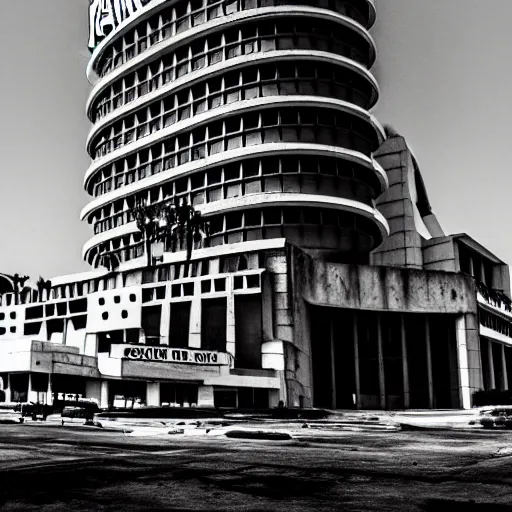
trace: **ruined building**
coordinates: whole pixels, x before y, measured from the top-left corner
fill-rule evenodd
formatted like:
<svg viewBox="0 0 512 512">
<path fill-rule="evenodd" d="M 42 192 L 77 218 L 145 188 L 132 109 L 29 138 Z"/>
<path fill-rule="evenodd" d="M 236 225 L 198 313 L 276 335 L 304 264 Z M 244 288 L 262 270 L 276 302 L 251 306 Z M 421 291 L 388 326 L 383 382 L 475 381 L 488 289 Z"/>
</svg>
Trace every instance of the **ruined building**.
<svg viewBox="0 0 512 512">
<path fill-rule="evenodd" d="M 86 142 L 91 161 L 83 185 L 92 198 L 81 213 L 93 232 L 83 249 L 83 257 L 93 268 L 92 272 L 58 277 L 34 287 L 8 276 L 0 276 L 0 382 L 5 402 L 41 401 L 48 403 L 74 396 L 97 400 L 102 407 L 128 405 L 263 408 L 272 406 L 346 408 L 470 407 L 475 389 L 507 388 L 510 338 L 509 267 L 465 234 L 446 237 L 432 212 L 418 165 L 401 136 L 388 134 L 370 112 L 380 96 L 378 85 L 370 70 L 377 54 L 370 32 L 376 16 L 373 0 L 151 0 L 110 2 L 91 2 L 91 57 L 87 72 L 93 87 L 86 108 L 92 127 Z M 168 204 L 192 206 L 209 225 L 189 255 L 182 241 L 152 240 L 134 217 L 135 205 L 151 208 Z"/>
</svg>

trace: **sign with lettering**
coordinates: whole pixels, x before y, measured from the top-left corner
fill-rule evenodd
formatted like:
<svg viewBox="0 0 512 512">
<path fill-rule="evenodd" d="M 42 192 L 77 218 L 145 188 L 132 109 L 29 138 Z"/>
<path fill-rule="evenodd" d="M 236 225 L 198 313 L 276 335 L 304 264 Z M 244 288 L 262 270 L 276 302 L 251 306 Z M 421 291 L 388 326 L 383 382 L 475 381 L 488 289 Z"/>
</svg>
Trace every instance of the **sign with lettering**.
<svg viewBox="0 0 512 512">
<path fill-rule="evenodd" d="M 153 0 L 90 0 L 89 15 L 89 39 L 88 46 L 92 51 L 98 45 L 100 41 L 112 32 L 125 20 L 141 9 Z"/>
<path fill-rule="evenodd" d="M 175 363 L 183 363 L 205 365 L 229 365 L 228 354 L 214 351 L 196 350 L 171 348 L 166 346 L 158 347 L 149 347 L 141 345 L 114 345 L 111 346 L 110 357 L 144 361 Z"/>
</svg>

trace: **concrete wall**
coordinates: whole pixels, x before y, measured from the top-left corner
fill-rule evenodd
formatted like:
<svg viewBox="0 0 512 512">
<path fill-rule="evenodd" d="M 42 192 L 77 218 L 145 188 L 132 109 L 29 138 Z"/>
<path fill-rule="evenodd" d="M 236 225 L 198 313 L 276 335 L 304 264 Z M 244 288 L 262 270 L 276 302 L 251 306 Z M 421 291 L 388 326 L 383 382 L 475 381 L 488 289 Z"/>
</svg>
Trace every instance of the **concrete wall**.
<svg viewBox="0 0 512 512">
<path fill-rule="evenodd" d="M 290 249 L 286 251 L 274 251 L 266 253 L 266 262 L 265 266 L 269 274 L 272 291 L 273 332 L 269 333 L 270 329 L 265 329 L 264 339 L 275 343 L 265 343 L 265 352 L 271 348 L 274 355 L 272 359 L 274 363 L 279 359 L 280 345 L 282 346 L 284 372 L 282 374 L 283 379 L 280 396 L 288 407 L 295 407 L 300 405 L 311 406 L 310 359 L 309 343 L 303 343 L 302 334 L 309 329 L 309 324 L 306 311 L 296 314 L 295 309 L 297 305 L 293 293 L 293 284 L 290 271 Z M 272 340 L 268 339 L 270 335 L 274 336 Z M 299 318 L 298 325 L 294 319 Z M 272 366 L 276 369 L 280 367 Z"/>
<path fill-rule="evenodd" d="M 96 358 L 79 354 L 79 349 L 75 347 L 69 347 L 51 343 L 26 339 L 13 342 L 1 342 L 0 347 L 2 354 L 0 361 L 0 372 L 18 372 L 22 371 L 44 373 L 60 373 L 95 378 L 100 376 L 97 367 Z"/>
<path fill-rule="evenodd" d="M 392 137 L 385 141 L 374 156 L 387 173 L 389 184 L 389 189 L 377 199 L 378 210 L 384 215 L 390 228 L 390 235 L 371 256 L 371 262 L 375 265 L 386 265 L 401 266 L 411 268 L 422 268 L 422 240 L 417 228 L 417 221 L 421 220 L 415 204 L 411 197 L 411 189 L 414 185 L 414 169 L 412 160 L 405 141 L 402 137 Z"/>
<path fill-rule="evenodd" d="M 312 260 L 307 254 L 297 251 L 292 265 L 297 295 L 311 304 L 346 308 L 404 312 L 445 313 L 459 314 L 466 313 L 476 313 L 477 309 L 475 283 L 470 277 L 458 274 L 388 267 L 379 267 L 338 264 Z"/>
<path fill-rule="evenodd" d="M 141 328 L 141 321 L 142 289 L 137 285 L 128 287 L 96 292 L 87 296 L 88 303 L 87 318 L 87 333 L 92 333 L 110 331 L 119 329 L 121 325 L 123 329 L 136 328 Z M 122 311 L 126 311 L 127 317 L 122 319 Z M 131 301 L 129 296 L 134 296 L 135 300 Z"/>
<path fill-rule="evenodd" d="M 510 279 L 509 266 L 505 264 L 500 265 L 495 265 L 493 268 L 493 288 L 503 290 L 505 294 L 509 297 L 511 296 L 510 289 Z"/>
<path fill-rule="evenodd" d="M 478 315 L 469 313 L 465 315 L 466 342 L 468 353 L 469 386 L 471 395 L 474 392 L 484 388 L 481 356 L 479 340 L 480 340 L 479 332 Z"/>
<path fill-rule="evenodd" d="M 433 238 L 429 240 L 423 240 L 423 264 L 425 270 L 455 272 L 459 271 L 459 266 L 457 244 L 455 244 L 452 236 L 447 236 L 443 237 Z"/>
<path fill-rule="evenodd" d="M 202 381 L 206 378 L 220 375 L 221 370 L 219 366 L 206 366 L 188 365 L 177 363 L 164 363 L 158 362 L 122 360 L 121 367 L 121 378 L 155 379 L 170 380 L 172 379 Z"/>
</svg>

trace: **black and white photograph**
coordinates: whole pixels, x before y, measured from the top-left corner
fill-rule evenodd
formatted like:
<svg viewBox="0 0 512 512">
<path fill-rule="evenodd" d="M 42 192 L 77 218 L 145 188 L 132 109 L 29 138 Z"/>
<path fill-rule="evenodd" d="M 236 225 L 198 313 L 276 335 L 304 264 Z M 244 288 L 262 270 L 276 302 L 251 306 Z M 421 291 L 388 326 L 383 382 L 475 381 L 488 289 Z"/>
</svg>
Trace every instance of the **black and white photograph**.
<svg viewBox="0 0 512 512">
<path fill-rule="evenodd" d="M 0 0 L 0 229 L 0 510 L 8 512 L 310 512 L 499 512 L 512 511 L 512 233 L 507 222 L 512 216 L 511 127 L 512 0 L 479 0 Z"/>
</svg>

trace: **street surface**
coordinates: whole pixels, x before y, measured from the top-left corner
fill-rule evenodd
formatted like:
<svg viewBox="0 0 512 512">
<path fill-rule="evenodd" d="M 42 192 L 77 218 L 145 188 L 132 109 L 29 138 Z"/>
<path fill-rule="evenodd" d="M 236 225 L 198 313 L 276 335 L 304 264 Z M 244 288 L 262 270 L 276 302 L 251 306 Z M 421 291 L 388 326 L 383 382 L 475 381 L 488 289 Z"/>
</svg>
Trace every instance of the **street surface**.
<svg viewBox="0 0 512 512">
<path fill-rule="evenodd" d="M 271 441 L 231 439 L 221 435 L 184 436 L 166 435 L 138 437 L 75 426 L 25 424 L 21 425 L 0 425 L 0 509 L 7 511 L 125 511 L 145 510 L 214 511 L 367 511 L 512 511 L 512 432 L 503 430 L 368 432 L 340 431 L 333 435 L 311 435 L 307 429 L 296 439 L 288 441 Z"/>
</svg>

